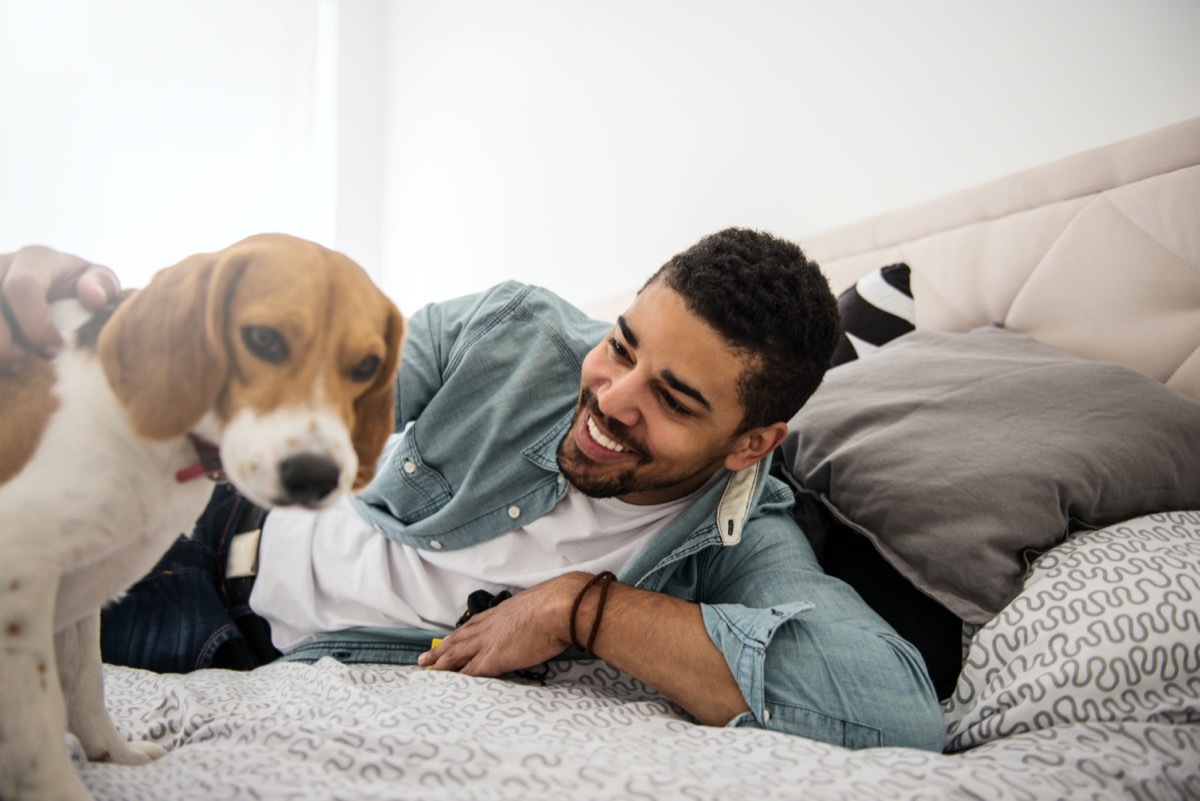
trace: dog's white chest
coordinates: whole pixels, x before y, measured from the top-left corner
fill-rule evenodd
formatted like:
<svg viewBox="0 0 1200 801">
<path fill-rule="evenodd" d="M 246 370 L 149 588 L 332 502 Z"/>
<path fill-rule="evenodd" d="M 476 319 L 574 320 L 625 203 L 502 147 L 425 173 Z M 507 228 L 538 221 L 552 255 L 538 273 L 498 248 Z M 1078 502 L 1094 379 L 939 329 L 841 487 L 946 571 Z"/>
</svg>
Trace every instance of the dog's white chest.
<svg viewBox="0 0 1200 801">
<path fill-rule="evenodd" d="M 55 362 L 57 373 L 53 391 L 58 403 L 40 439 L 36 452 L 18 474 L 0 488 L 0 531 L 7 559 L 61 574 L 57 629 L 104 604 L 146 574 L 176 536 L 189 532 L 211 494 L 211 483 L 203 479 L 180 484 L 174 474 L 197 458 L 186 438 L 159 443 L 138 439 L 131 430 L 123 409 L 114 399 L 99 363 L 90 353 L 67 350 Z"/>
</svg>

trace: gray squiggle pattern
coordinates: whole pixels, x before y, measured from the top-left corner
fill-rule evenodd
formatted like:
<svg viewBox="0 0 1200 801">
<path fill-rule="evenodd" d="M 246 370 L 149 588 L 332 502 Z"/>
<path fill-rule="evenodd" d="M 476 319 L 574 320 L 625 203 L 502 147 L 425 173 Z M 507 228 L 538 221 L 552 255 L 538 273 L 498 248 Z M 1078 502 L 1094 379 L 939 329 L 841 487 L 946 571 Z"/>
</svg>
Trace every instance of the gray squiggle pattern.
<svg viewBox="0 0 1200 801">
<path fill-rule="evenodd" d="M 893 748 L 852 751 L 766 731 L 701 727 L 651 688 L 601 662 L 555 663 L 545 686 L 382 665 L 348 666 L 326 659 L 314 665 L 276 663 L 247 674 L 216 671 L 164 676 L 107 666 L 107 692 L 115 720 L 131 736 L 152 738 L 171 750 L 165 759 L 141 768 L 85 763 L 75 747 L 75 765 L 99 801 L 185 799 L 444 799 L 494 801 L 602 799 L 803 799 L 862 801 L 958 799 L 1200 799 L 1200 693 L 1195 662 L 1200 513 L 1155 516 L 1077 538 L 1035 564 L 1025 594 L 973 638 L 963 684 L 947 708 L 950 744 L 963 752 L 945 755 Z"/>
<path fill-rule="evenodd" d="M 1109 722 L 1200 723 L 1200 511 L 1155 514 L 1102 530 L 1083 533 L 1042 556 L 1032 567 L 1022 594 L 974 635 L 955 694 L 944 707 L 949 724 L 948 749 L 956 751 L 1019 734 L 1064 724 Z"/>
</svg>

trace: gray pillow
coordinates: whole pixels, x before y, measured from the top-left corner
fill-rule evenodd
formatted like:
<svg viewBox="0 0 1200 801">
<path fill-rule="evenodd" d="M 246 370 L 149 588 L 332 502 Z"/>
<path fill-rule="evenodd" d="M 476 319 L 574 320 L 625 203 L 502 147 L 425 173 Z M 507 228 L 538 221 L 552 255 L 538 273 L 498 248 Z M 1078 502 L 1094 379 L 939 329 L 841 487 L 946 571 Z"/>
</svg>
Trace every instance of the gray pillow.
<svg viewBox="0 0 1200 801">
<path fill-rule="evenodd" d="M 1200 404 L 1149 378 L 1114 364 L 1080 359 L 1003 328 L 981 328 L 964 335 L 917 331 L 896 339 L 871 356 L 830 370 L 818 391 L 792 421 L 783 449 L 787 464 L 801 488 L 870 540 L 901 575 L 967 622 L 986 623 L 1020 592 L 1030 558 L 1061 542 L 1070 528 L 1098 528 L 1150 512 L 1200 508 Z"/>
</svg>

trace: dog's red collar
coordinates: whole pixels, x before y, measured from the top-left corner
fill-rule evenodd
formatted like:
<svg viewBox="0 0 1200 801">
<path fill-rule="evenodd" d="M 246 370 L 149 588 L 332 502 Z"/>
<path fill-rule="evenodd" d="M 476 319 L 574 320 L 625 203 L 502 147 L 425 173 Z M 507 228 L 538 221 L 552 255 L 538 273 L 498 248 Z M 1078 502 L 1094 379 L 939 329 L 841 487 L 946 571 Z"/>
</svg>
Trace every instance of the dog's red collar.
<svg viewBox="0 0 1200 801">
<path fill-rule="evenodd" d="M 218 446 L 210 441 L 191 432 L 188 437 L 196 451 L 198 461 L 177 472 L 175 477 L 178 483 L 184 483 L 200 477 L 205 476 L 216 482 L 222 483 L 227 480 L 222 467 Z"/>
</svg>

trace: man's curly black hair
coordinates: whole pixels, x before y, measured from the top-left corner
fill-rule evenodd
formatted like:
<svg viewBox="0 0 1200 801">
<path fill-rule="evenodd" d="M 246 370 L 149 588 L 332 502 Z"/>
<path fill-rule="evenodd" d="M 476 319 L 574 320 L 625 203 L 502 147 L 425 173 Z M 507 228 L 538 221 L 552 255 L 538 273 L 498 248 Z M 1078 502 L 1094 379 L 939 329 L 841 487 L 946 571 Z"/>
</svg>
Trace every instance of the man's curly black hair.
<svg viewBox="0 0 1200 801">
<path fill-rule="evenodd" d="M 791 419 L 821 383 L 840 335 L 841 325 L 837 301 L 817 264 L 808 260 L 798 245 L 767 233 L 743 228 L 729 228 L 710 235 L 668 261 L 648 280 L 646 287 L 659 279 L 682 296 L 689 310 L 707 322 L 731 347 L 746 354 L 747 363 L 738 379 L 738 393 L 745 411 L 741 431 Z"/>
</svg>

